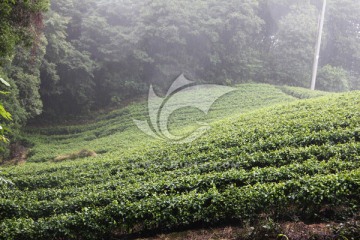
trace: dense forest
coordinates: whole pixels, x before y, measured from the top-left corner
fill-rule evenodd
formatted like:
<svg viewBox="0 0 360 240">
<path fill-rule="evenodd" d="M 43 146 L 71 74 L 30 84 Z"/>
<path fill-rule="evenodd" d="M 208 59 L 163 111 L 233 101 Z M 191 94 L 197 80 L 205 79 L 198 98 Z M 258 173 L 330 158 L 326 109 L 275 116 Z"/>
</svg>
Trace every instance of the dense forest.
<svg viewBox="0 0 360 240">
<path fill-rule="evenodd" d="M 59 119 L 78 113 L 88 113 L 94 110 L 118 105 L 147 93 L 149 85 L 153 84 L 158 92 L 164 92 L 179 73 L 185 73 L 189 78 L 199 82 L 207 82 L 230 85 L 247 82 L 254 82 L 305 87 L 310 87 L 311 73 L 321 1 L 315 0 L 241 0 L 218 1 L 214 0 L 182 1 L 147 0 L 143 1 L 120 0 L 60 0 L 48 2 L 48 0 L 8 0 L 0 2 L 0 77 L 9 83 L 10 87 L 3 85 L 1 89 L 9 93 L 1 96 L 1 101 L 12 116 L 12 121 L 1 120 L 15 130 L 34 118 Z M 324 40 L 322 45 L 317 89 L 331 91 L 346 91 L 360 88 L 360 2 L 352 0 L 330 0 L 326 16 Z"/>
</svg>

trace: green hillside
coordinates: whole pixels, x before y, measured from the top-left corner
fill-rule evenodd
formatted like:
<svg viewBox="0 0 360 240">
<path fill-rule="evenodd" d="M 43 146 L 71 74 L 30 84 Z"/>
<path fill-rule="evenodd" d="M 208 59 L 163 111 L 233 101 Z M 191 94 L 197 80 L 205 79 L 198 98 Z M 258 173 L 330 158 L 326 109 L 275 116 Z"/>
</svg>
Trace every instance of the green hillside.
<svg viewBox="0 0 360 240">
<path fill-rule="evenodd" d="M 170 128 L 175 134 L 187 132 L 195 128 L 194 121 L 209 122 L 212 128 L 200 138 L 191 143 L 178 145 L 152 139 L 136 128 L 133 119 L 147 119 L 146 104 L 140 103 L 99 116 L 91 124 L 29 129 L 26 138 L 32 145 L 27 163 L 23 165 L 2 168 L 1 176 L 14 184 L 0 184 L 0 239 L 109 239 L 144 230 L 155 229 L 169 229 L 201 223 L 215 223 L 226 220 L 242 222 L 258 218 L 263 213 L 277 219 L 287 219 L 295 216 L 300 219 L 314 221 L 324 218 L 333 219 L 350 216 L 358 211 L 360 194 L 360 93 L 329 94 L 290 87 L 277 87 L 268 85 L 244 84 L 215 103 L 207 116 L 194 109 L 182 109 L 171 115 Z M 79 152 L 82 148 L 97 152 L 97 157 L 55 161 L 58 156 Z"/>
<path fill-rule="evenodd" d="M 146 103 L 138 103 L 97 117 L 93 123 L 81 125 L 28 129 L 30 142 L 34 143 L 28 162 L 40 162 L 52 160 L 59 155 L 75 152 L 85 148 L 93 150 L 98 153 L 114 153 L 116 157 L 124 154 L 133 149 L 143 149 L 154 143 L 154 139 L 141 132 L 135 125 L 133 119 L 145 120 L 148 116 Z M 207 115 L 205 115 L 197 109 L 191 108 L 180 109 L 174 113 L 169 121 L 170 127 L 175 133 L 188 132 L 197 128 L 196 121 L 204 121 L 209 123 L 227 117 L 240 114 L 264 107 L 280 103 L 285 103 L 297 100 L 300 96 L 304 98 L 314 97 L 327 94 L 324 92 L 312 92 L 306 89 L 285 87 L 279 88 L 270 85 L 262 84 L 244 84 L 238 86 L 236 90 L 227 94 L 215 102 Z M 185 102 L 194 94 L 191 92 L 184 92 L 182 96 Z M 292 89 L 291 93 L 285 89 Z"/>
</svg>

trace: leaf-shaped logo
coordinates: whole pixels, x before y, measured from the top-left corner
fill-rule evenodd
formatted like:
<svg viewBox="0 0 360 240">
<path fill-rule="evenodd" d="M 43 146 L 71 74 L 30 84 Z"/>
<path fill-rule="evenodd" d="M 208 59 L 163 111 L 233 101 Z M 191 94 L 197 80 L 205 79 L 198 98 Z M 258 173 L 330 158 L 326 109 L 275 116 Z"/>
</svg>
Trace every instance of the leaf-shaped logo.
<svg viewBox="0 0 360 240">
<path fill-rule="evenodd" d="M 222 96 L 230 92 L 235 90 L 235 88 L 220 85 L 208 84 L 197 85 L 193 82 L 186 79 L 182 73 L 174 82 L 168 91 L 165 97 L 163 98 L 158 97 L 155 93 L 152 86 L 150 86 L 148 102 L 149 121 L 144 121 L 134 120 L 134 121 L 138 128 L 148 135 L 155 138 L 160 139 L 167 140 L 173 143 L 188 143 L 199 137 L 211 128 L 207 123 L 198 123 L 201 126 L 190 134 L 185 136 L 175 136 L 171 134 L 168 128 L 168 121 L 172 113 L 182 108 L 191 107 L 196 108 L 207 114 L 214 102 Z"/>
</svg>

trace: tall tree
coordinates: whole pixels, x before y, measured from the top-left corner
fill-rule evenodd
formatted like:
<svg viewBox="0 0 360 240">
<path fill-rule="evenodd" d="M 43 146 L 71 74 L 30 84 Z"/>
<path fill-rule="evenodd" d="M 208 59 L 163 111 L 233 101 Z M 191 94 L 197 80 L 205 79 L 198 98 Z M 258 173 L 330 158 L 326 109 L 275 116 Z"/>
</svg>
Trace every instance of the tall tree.
<svg viewBox="0 0 360 240">
<path fill-rule="evenodd" d="M 317 16 L 318 16 L 316 8 L 308 2 L 305 1 L 300 3 L 292 5 L 289 13 L 280 20 L 277 34 L 274 37 L 271 51 L 272 53 L 272 59 L 274 66 L 274 72 L 273 76 L 277 79 L 275 81 L 278 83 L 293 85 L 304 87 L 309 87 L 311 79 L 311 69 L 317 29 Z"/>
<path fill-rule="evenodd" d="M 94 92 L 93 72 L 95 67 L 94 63 L 90 58 L 88 53 L 77 50 L 73 44 L 67 40 L 67 27 L 70 21 L 65 17 L 61 16 L 55 12 L 51 10 L 46 25 L 46 36 L 48 43 L 41 70 L 41 93 L 45 109 L 49 113 L 74 113 L 84 110 L 89 110 L 93 102 Z"/>
<path fill-rule="evenodd" d="M 326 36 L 325 47 L 322 53 L 324 57 L 322 65 L 329 64 L 335 67 L 339 67 L 347 71 L 350 76 L 350 84 L 352 89 L 360 89 L 360 2 L 351 0 L 333 0 L 329 2 L 329 7 L 325 25 L 326 29 Z"/>
<path fill-rule="evenodd" d="M 7 94 L 2 94 L 0 97 L 1 102 L 0 107 L 2 113 L 0 117 L 1 125 L 1 134 L 4 134 L 4 121 L 10 119 L 2 105 L 11 113 L 13 122 L 9 125 L 13 128 L 13 136 L 16 129 L 30 117 L 41 113 L 41 102 L 39 96 L 39 84 L 40 80 L 38 71 L 39 63 L 39 58 L 44 51 L 41 51 L 42 27 L 42 13 L 48 8 L 49 0 L 39 0 L 35 1 L 21 0 L 4 0 L 0 2 L 0 76 L 3 83 L 4 79 L 10 83 L 6 90 Z M 3 153 L 5 148 L 1 146 L 0 152 Z M 10 123 L 6 123 L 6 130 Z M 2 93 L 4 93 L 2 85 L 1 87 Z M 33 60 L 33 64 L 29 63 Z"/>
</svg>

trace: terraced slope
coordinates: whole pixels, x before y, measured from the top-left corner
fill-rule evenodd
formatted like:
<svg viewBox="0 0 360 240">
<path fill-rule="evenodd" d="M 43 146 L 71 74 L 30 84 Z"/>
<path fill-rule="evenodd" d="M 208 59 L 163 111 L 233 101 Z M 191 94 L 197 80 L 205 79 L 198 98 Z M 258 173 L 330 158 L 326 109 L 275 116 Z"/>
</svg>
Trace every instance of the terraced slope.
<svg viewBox="0 0 360 240">
<path fill-rule="evenodd" d="M 105 239 L 146 229 L 171 228 L 199 223 L 214 223 L 225 220 L 243 221 L 256 218 L 261 214 L 269 214 L 280 219 L 295 215 L 301 219 L 316 219 L 322 216 L 325 208 L 349 214 L 358 211 L 360 200 L 360 92 L 343 94 L 336 94 L 314 99 L 297 101 L 288 96 L 290 103 L 267 107 L 243 113 L 212 122 L 212 129 L 199 139 L 189 144 L 177 145 L 155 142 L 143 149 L 134 147 L 132 151 L 112 150 L 93 158 L 55 163 L 28 163 L 23 166 L 4 168 L 4 176 L 15 185 L 0 185 L 0 239 Z M 84 130 L 74 134 L 76 127 L 70 128 L 68 138 L 58 140 L 59 148 L 67 146 L 64 142 L 77 138 L 77 146 L 88 146 L 80 139 L 93 129 L 84 125 Z M 46 136 L 36 136 L 39 141 L 52 141 L 62 135 Z M 54 153 L 49 151 L 42 155 L 46 159 Z M 117 145 L 109 140 L 110 148 Z M 39 155 L 35 154 L 32 160 L 36 161 Z M 271 88 L 283 96 L 276 88 Z M 115 139 L 116 133 L 110 136 Z M 145 137 L 139 134 L 138 139 Z"/>
<path fill-rule="evenodd" d="M 84 149 L 94 150 L 98 154 L 113 153 L 116 157 L 152 146 L 156 141 L 152 138 L 141 132 L 134 124 L 133 119 L 144 120 L 148 117 L 147 107 L 145 103 L 137 103 L 129 106 L 98 117 L 94 122 L 90 124 L 70 126 L 58 126 L 43 128 L 34 128 L 28 130 L 30 134 L 28 137 L 30 142 L 34 143 L 28 162 L 39 162 L 50 161 L 60 155 L 72 153 Z M 285 93 L 286 87 L 280 89 L 274 86 L 263 84 L 244 84 L 238 86 L 236 90 L 220 98 L 212 107 L 207 115 L 194 108 L 189 108 L 181 109 L 172 114 L 169 122 L 170 128 L 176 134 L 182 134 L 182 132 L 190 132 L 198 127 L 195 122 L 200 121 L 209 123 L 232 115 L 236 115 L 271 105 L 282 103 L 286 103 L 297 100 L 297 96 L 293 97 L 291 94 L 299 92 L 299 94 L 308 93 L 307 97 L 311 97 L 314 93 L 308 90 L 298 88 L 290 93 Z M 187 91 L 183 93 L 182 97 L 185 101 L 190 99 L 195 93 Z M 322 91 L 313 96 L 326 95 Z"/>
</svg>

